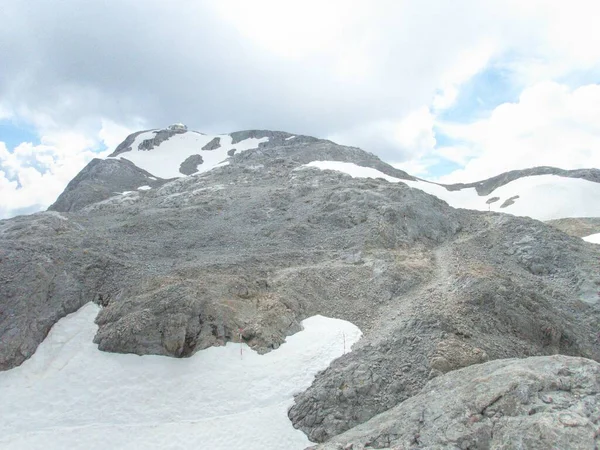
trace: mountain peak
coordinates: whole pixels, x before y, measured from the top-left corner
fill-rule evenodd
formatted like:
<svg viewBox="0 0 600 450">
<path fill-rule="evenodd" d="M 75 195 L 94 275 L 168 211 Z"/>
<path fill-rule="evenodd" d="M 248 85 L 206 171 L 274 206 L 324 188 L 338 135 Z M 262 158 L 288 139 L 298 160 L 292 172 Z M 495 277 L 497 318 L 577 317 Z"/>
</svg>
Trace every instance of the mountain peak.
<svg viewBox="0 0 600 450">
<path fill-rule="evenodd" d="M 227 166 L 233 171 L 267 167 L 284 162 L 290 170 L 304 167 L 341 172 L 357 178 L 381 178 L 391 182 L 402 182 L 443 200 L 453 207 L 485 211 L 495 211 L 530 217 L 541 220 L 600 215 L 600 169 L 565 170 L 546 166 L 507 172 L 482 181 L 449 185 L 439 184 L 416 178 L 382 161 L 378 157 L 359 148 L 340 145 L 328 140 L 281 131 L 263 130 L 247 130 L 215 135 L 189 130 L 184 124 L 176 123 L 165 128 L 139 131 L 130 135 L 103 161 L 94 161 L 76 177 L 50 209 L 58 211 L 71 211 L 125 192 L 158 187 L 176 178 L 198 175 Z M 253 176 L 263 176 L 254 170 Z"/>
</svg>

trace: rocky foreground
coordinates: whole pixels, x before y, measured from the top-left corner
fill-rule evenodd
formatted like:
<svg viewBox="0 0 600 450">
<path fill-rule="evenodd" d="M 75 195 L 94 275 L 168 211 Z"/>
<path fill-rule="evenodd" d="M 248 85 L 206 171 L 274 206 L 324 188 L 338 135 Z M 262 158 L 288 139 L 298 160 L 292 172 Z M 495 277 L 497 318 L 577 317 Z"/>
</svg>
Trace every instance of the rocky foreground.
<svg viewBox="0 0 600 450">
<path fill-rule="evenodd" d="M 520 359 L 504 359 L 475 365 L 446 374 L 427 383 L 420 393 L 363 424 L 332 439 L 328 444 L 313 447 L 320 450 L 407 449 L 418 448 L 461 449 L 595 449 L 598 443 L 600 408 L 598 401 L 600 376 L 600 365 L 587 359 L 557 356 Z"/>
<path fill-rule="evenodd" d="M 9 370 L 30 357 L 55 322 L 91 300 L 103 307 L 96 320 L 99 329 L 94 341 L 105 351 L 185 357 L 210 346 L 242 340 L 260 352 L 270 351 L 300 329 L 300 321 L 315 314 L 346 319 L 363 329 L 364 339 L 317 376 L 310 389 L 298 395 L 288 417 L 315 442 L 329 442 L 321 448 L 592 448 L 597 443 L 600 345 L 599 266 L 600 248 L 538 221 L 501 214 L 456 209 L 418 189 L 377 179 L 356 179 L 340 173 L 302 167 L 313 160 L 344 161 L 375 168 L 396 178 L 414 179 L 361 150 L 287 132 L 238 132 L 235 138 L 268 137 L 258 148 L 230 154 L 229 164 L 206 172 L 171 180 L 161 179 L 123 159 L 93 160 L 71 183 L 49 212 L 0 221 L 0 370 Z M 123 158 L 135 137 L 119 146 Z M 159 151 L 162 141 L 146 145 L 148 151 Z M 204 152 L 213 151 L 220 144 L 213 142 Z"/>
</svg>

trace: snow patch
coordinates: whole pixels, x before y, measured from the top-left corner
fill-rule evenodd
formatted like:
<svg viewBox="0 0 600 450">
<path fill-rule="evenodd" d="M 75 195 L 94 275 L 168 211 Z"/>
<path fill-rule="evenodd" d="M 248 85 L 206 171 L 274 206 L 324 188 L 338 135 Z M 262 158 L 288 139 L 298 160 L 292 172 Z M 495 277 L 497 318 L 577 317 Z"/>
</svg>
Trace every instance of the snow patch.
<svg viewBox="0 0 600 450">
<path fill-rule="evenodd" d="M 141 186 L 136 189 L 140 190 L 148 190 L 152 189 L 151 186 L 145 185 L 143 186 Z"/>
<path fill-rule="evenodd" d="M 268 141 L 269 137 L 259 138 L 248 138 L 233 145 L 231 135 L 206 135 L 190 132 L 175 135 L 151 150 L 139 150 L 139 144 L 145 140 L 155 138 L 155 132 L 146 132 L 137 136 L 132 146 L 132 150 L 115 157 L 129 160 L 137 166 L 158 177 L 165 178 L 176 178 L 186 176 L 179 172 L 180 164 L 193 154 L 201 154 L 204 163 L 198 166 L 198 171 L 194 175 L 208 171 L 216 167 L 224 166 L 229 156 L 228 151 L 235 148 L 237 153 L 251 149 L 258 148 L 259 144 Z M 201 150 L 205 145 L 216 137 L 220 137 L 220 148 L 213 150 Z"/>
<path fill-rule="evenodd" d="M 306 436 L 294 428 L 287 417 L 287 411 L 293 403 L 293 395 L 307 388 L 317 372 L 326 368 L 332 360 L 340 356 L 347 349 L 361 337 L 361 331 L 349 322 L 317 316 L 302 321 L 304 330 L 289 337 L 280 348 L 265 355 L 258 355 L 243 343 L 205 349 L 186 359 L 100 352 L 92 341 L 97 329 L 93 321 L 100 308 L 91 303 L 56 323 L 34 355 L 20 366 L 0 374 L 0 447 L 14 449 L 44 448 L 48 449 L 167 448 L 206 448 L 214 450 L 246 449 L 301 450 L 311 445 Z"/>
<path fill-rule="evenodd" d="M 453 207 L 484 211 L 490 210 L 512 214 L 518 216 L 526 216 L 539 220 L 547 220 L 570 217 L 595 217 L 600 216 L 600 183 L 554 175 L 542 175 L 525 177 L 518 179 L 500 187 L 487 196 L 479 196 L 474 188 L 468 188 L 456 191 L 449 191 L 445 188 L 434 183 L 423 181 L 415 181 L 400 179 L 387 175 L 375 169 L 361 166 L 351 163 L 335 161 L 313 161 L 303 167 L 313 167 L 323 170 L 329 169 L 339 171 L 355 177 L 368 178 L 381 178 L 391 182 L 402 182 L 413 188 L 419 189 L 443 200 Z M 504 208 L 499 208 L 509 198 L 514 198 L 514 203 Z M 499 197 L 500 200 L 489 205 L 485 202 L 494 197 Z"/>
<path fill-rule="evenodd" d="M 287 140 L 285 141 L 293 139 L 297 136 L 293 135 L 295 136 L 291 136 L 284 139 Z"/>
<path fill-rule="evenodd" d="M 594 243 L 596 244 L 600 244 L 600 233 L 596 233 L 598 234 L 594 234 L 587 236 L 583 237 L 582 239 L 588 242 Z"/>
</svg>

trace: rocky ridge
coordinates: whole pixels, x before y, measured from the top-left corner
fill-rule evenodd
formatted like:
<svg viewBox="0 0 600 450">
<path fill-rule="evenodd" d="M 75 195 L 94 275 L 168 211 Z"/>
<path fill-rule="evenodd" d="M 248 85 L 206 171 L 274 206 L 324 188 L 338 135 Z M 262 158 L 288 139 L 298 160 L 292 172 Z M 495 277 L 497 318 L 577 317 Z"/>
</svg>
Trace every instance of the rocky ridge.
<svg viewBox="0 0 600 450">
<path fill-rule="evenodd" d="M 314 441 L 369 443 L 370 429 L 353 427 L 385 421 L 398 408 L 454 374 L 465 382 L 464 392 L 481 376 L 476 368 L 502 369 L 505 359 L 545 355 L 537 365 L 570 364 L 569 359 L 556 359 L 556 354 L 599 361 L 600 308 L 598 302 L 600 249 L 538 221 L 501 214 L 454 209 L 435 197 L 401 183 L 394 184 L 380 179 L 358 179 L 336 172 L 302 167 L 313 160 L 349 161 L 407 181 L 413 178 L 361 150 L 310 137 L 260 130 L 229 134 L 234 145 L 251 138 L 269 138 L 256 148 L 229 155 L 228 164 L 206 172 L 170 180 L 160 179 L 123 159 L 93 160 L 71 183 L 48 212 L 0 221 L 0 370 L 10 369 L 30 356 L 53 324 L 60 318 L 92 300 L 104 307 L 96 319 L 99 328 L 95 341 L 102 350 L 184 357 L 209 346 L 242 340 L 263 353 L 280 345 L 288 335 L 298 331 L 301 319 L 317 314 L 350 320 L 362 329 L 365 337 L 348 353 L 318 375 L 310 389 L 298 395 L 289 413 L 291 421 Z M 112 155 L 125 156 L 138 135 L 132 135 Z M 389 449 L 404 437 L 373 442 Z M 401 424 L 386 436 L 404 436 Z M 506 429 L 518 430 L 516 422 L 510 422 Z"/>
<path fill-rule="evenodd" d="M 533 176 L 546 175 L 556 175 L 569 178 L 577 178 L 600 183 L 600 169 L 593 168 L 591 169 L 584 169 L 566 170 L 554 167 L 542 166 L 526 169 L 509 171 L 488 179 L 472 183 L 440 184 L 449 190 L 454 191 L 469 188 L 475 188 L 478 194 L 483 196 L 491 194 L 496 189 L 520 178 Z"/>
<path fill-rule="evenodd" d="M 573 236 L 582 237 L 588 236 L 593 234 L 600 233 L 600 217 L 589 217 L 587 218 L 567 218 L 548 221 L 548 224 L 564 232 Z"/>
</svg>

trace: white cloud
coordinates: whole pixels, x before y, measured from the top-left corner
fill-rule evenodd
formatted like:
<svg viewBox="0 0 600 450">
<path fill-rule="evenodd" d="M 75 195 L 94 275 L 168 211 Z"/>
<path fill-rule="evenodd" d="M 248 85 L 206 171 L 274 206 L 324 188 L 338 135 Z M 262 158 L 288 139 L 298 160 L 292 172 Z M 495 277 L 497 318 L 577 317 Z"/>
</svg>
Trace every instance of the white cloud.
<svg viewBox="0 0 600 450">
<path fill-rule="evenodd" d="M 553 82 L 543 82 L 524 90 L 517 103 L 506 103 L 496 107 L 489 118 L 467 124 L 437 124 L 444 134 L 464 144 L 465 153 L 472 158 L 462 169 L 442 178 L 446 182 L 473 181 L 495 175 L 508 170 L 544 165 L 570 169 L 593 167 L 600 167 L 600 85 L 588 85 L 575 89 Z"/>
<path fill-rule="evenodd" d="M 428 107 L 423 107 L 409 114 L 401 121 L 396 126 L 393 134 L 397 143 L 403 148 L 408 149 L 417 154 L 428 152 L 435 147 L 436 141 L 433 129 L 434 121 L 434 117 Z"/>
<path fill-rule="evenodd" d="M 95 139 L 76 131 L 58 132 L 51 132 L 41 137 L 41 144 L 22 143 L 10 152 L 4 143 L 0 142 L 0 218 L 10 217 L 16 214 L 34 212 L 46 208 L 55 201 L 71 179 L 93 158 L 107 155 L 113 148 L 98 153 L 102 142 L 113 145 L 124 132 L 125 128 L 105 122 Z"/>
<path fill-rule="evenodd" d="M 452 66 L 442 75 L 440 83 L 442 86 L 433 98 L 432 105 L 435 110 L 442 110 L 451 107 L 457 99 L 460 87 L 487 66 L 492 56 L 499 53 L 501 48 L 500 45 L 492 41 L 486 41 L 479 44 L 472 48 L 469 48 L 459 54 L 456 59 L 456 63 Z"/>
<path fill-rule="evenodd" d="M 0 27 L 0 59 L 4 64 L 0 76 L 0 118 L 17 117 L 44 137 L 40 145 L 21 147 L 15 155 L 0 158 L 2 207 L 13 211 L 36 202 L 47 205 L 51 185 L 63 186 L 102 144 L 114 148 L 130 131 L 182 121 L 198 131 L 221 132 L 251 128 L 269 128 L 327 137 L 374 152 L 385 160 L 426 173 L 425 167 L 447 159 L 467 167 L 452 175 L 479 178 L 521 165 L 552 164 L 561 165 L 589 165 L 594 161 L 597 108 L 594 89 L 572 90 L 575 86 L 597 80 L 600 73 L 600 29 L 595 23 L 600 13 L 600 1 L 510 0 L 403 1 L 337 0 L 326 1 L 224 0 L 217 2 L 147 1 L 142 9 L 135 1 L 111 2 L 109 6 L 75 1 L 38 2 L 33 9 L 26 0 L 14 0 L 5 6 L 12 20 Z M 499 106 L 488 119 L 464 125 L 440 124 L 459 143 L 440 147 L 435 138 L 436 114 L 449 111 L 471 78 L 492 65 L 507 73 L 513 92 L 524 91 L 519 103 Z M 17 193 L 16 178 L 25 180 L 23 191 Z M 160 26 L 148 27 L 159 16 Z"/>
<path fill-rule="evenodd" d="M 9 107 L 0 103 L 0 120 L 8 119 L 12 117 L 12 113 Z"/>
<path fill-rule="evenodd" d="M 429 180 L 429 173 L 430 167 L 438 163 L 440 161 L 435 158 L 423 158 L 419 159 L 415 159 L 399 163 L 391 164 L 396 168 L 404 171 L 411 175 L 424 178 Z"/>
<path fill-rule="evenodd" d="M 365 3 L 352 0 L 329 0 L 325 2 L 317 0 L 292 1 L 268 0 L 255 0 L 251 2 L 244 0 L 221 0 L 213 5 L 224 19 L 232 22 L 244 37 L 251 40 L 256 44 L 280 56 L 291 59 L 301 59 L 316 53 L 326 54 L 344 47 L 349 37 L 347 33 L 367 16 L 368 9 Z"/>
<path fill-rule="evenodd" d="M 102 126 L 98 134 L 99 137 L 107 148 L 112 151 L 122 142 L 123 142 L 128 135 L 136 131 L 143 129 L 142 121 L 138 121 L 138 126 L 134 129 L 115 123 L 108 119 L 102 119 L 101 122 Z"/>
<path fill-rule="evenodd" d="M 330 135 L 328 139 L 344 145 L 358 146 L 368 151 L 380 154 L 387 154 L 392 158 L 402 159 L 403 154 L 418 157 L 424 155 L 432 151 L 436 143 L 433 128 L 435 118 L 428 107 L 422 107 L 397 120 L 384 120 L 370 123 L 336 134 Z"/>
<path fill-rule="evenodd" d="M 531 0 L 526 2 L 519 0 L 507 0 L 505 9 L 509 20 L 513 25 L 511 33 L 513 44 L 514 59 L 510 63 L 511 69 L 517 73 L 529 84 L 546 80 L 557 79 L 579 71 L 598 71 L 600 64 L 600 29 L 597 25 L 597 18 L 600 14 L 600 3 L 594 0 L 575 0 L 567 3 L 561 0 Z"/>
</svg>

